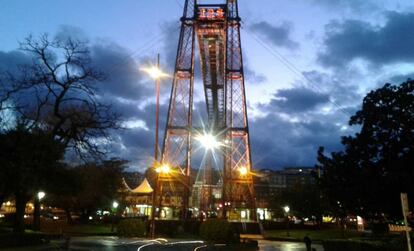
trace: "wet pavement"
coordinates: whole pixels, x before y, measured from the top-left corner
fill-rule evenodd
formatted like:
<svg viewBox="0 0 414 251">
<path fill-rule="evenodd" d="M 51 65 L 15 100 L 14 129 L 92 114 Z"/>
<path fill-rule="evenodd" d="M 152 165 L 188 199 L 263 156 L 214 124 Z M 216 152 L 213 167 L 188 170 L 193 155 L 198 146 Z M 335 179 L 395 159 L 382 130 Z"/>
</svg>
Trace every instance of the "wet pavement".
<svg viewBox="0 0 414 251">
<path fill-rule="evenodd" d="M 150 239 L 138 239 L 136 238 L 124 239 L 116 237 L 73 237 L 67 242 L 63 240 L 59 242 L 55 243 L 54 247 L 50 246 L 46 248 L 32 249 L 26 249 L 29 250 L 49 251 L 62 250 L 69 250 L 78 251 L 79 250 L 98 251 L 162 251 L 166 250 L 171 251 L 175 250 L 192 251 L 225 250 L 218 246 L 215 247 L 206 245 L 202 240 L 189 240 L 165 239 L 161 238 L 149 240 Z M 261 240 L 258 240 L 259 250 L 270 251 L 306 251 L 304 243 L 288 242 Z M 323 251 L 322 246 L 316 244 L 311 246 L 317 251 Z"/>
<path fill-rule="evenodd" d="M 259 250 L 270 251 L 306 251 L 305 243 L 291 242 L 271 241 L 265 240 L 259 240 Z M 322 245 L 318 244 L 313 244 L 312 247 L 313 248 L 317 251 L 323 251 L 323 249 Z"/>
</svg>

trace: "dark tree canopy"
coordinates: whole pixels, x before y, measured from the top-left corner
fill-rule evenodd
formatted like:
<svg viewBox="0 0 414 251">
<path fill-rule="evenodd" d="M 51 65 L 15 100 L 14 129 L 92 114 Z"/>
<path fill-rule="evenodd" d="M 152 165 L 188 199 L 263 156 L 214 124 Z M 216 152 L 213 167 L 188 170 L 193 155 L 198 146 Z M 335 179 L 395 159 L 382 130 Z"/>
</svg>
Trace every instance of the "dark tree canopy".
<svg viewBox="0 0 414 251">
<path fill-rule="evenodd" d="M 127 161 L 117 159 L 113 159 L 100 162 L 93 162 L 75 167 L 65 167 L 60 170 L 60 174 L 56 178 L 49 186 L 53 194 L 47 199 L 49 204 L 65 209 L 69 215 L 70 212 L 81 212 L 85 216 L 95 212 L 99 209 L 109 209 L 114 199 L 119 198 L 122 187 L 122 173 Z"/>
<path fill-rule="evenodd" d="M 16 217 L 14 229 L 17 233 L 23 231 L 23 218 L 25 206 L 28 201 L 33 198 L 38 191 L 47 187 L 50 178 L 61 164 L 60 161 L 63 157 L 64 151 L 64 146 L 58 141 L 53 138 L 50 134 L 36 128 L 34 128 L 29 131 L 25 127 L 19 126 L 17 128 L 0 135 L 0 157 L 1 169 L 0 182 L 5 190 L 0 191 L 0 197 L 13 194 L 16 201 Z"/>
<path fill-rule="evenodd" d="M 18 66 L 16 71 L 0 71 L 0 206 L 5 196 L 13 195 L 16 201 L 16 210 L 15 231 L 23 231 L 23 217 L 26 204 L 40 188 L 45 189 L 52 187 L 54 182 L 45 182 L 52 177 L 62 182 L 60 185 L 62 189 L 49 189 L 61 195 L 66 194 L 69 202 L 75 195 L 84 194 L 77 190 L 79 177 L 74 176 L 72 171 L 55 168 L 62 165 L 61 160 L 69 148 L 85 160 L 90 156 L 102 158 L 104 152 L 101 144 L 108 139 L 110 130 L 119 128 L 120 121 L 118 114 L 114 113 L 110 105 L 103 103 L 97 93 L 97 84 L 104 79 L 103 74 L 94 68 L 87 43 L 79 40 L 68 38 L 60 38 L 50 39 L 46 34 L 37 39 L 30 36 L 20 43 L 20 49 L 27 59 L 27 63 Z M 90 181 L 99 188 L 104 196 L 112 195 L 112 190 L 116 190 L 114 185 L 108 179 L 118 180 L 115 171 L 110 173 L 110 168 L 104 168 L 106 175 L 96 172 L 98 179 Z M 111 192 L 102 190 L 107 183 L 111 184 Z M 90 203 L 104 203 L 97 201 L 92 198 Z M 72 185 L 77 186 L 72 189 L 67 188 Z"/>
<path fill-rule="evenodd" d="M 328 156 L 324 155 L 322 147 L 318 153 L 318 160 L 323 171 L 321 183 L 329 197 L 332 201 L 338 203 L 350 212 L 357 213 L 367 216 L 374 216 L 384 214 L 397 217 L 401 216 L 400 195 L 401 191 L 409 194 L 409 200 L 414 201 L 414 165 L 414 81 L 409 80 L 399 85 L 386 84 L 382 87 L 367 94 L 363 101 L 362 109 L 352 116 L 349 123 L 361 127 L 360 131 L 353 136 L 342 137 L 342 143 L 345 149 L 339 152 L 335 152 Z"/>
</svg>

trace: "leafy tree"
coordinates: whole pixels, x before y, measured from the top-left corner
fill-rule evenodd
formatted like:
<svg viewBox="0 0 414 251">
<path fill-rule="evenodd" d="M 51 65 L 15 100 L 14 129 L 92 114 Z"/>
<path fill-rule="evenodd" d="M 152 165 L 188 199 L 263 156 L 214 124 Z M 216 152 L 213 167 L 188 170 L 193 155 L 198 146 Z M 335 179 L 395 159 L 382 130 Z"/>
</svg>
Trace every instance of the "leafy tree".
<svg viewBox="0 0 414 251">
<path fill-rule="evenodd" d="M 71 223 L 71 212 L 79 212 L 83 215 L 83 220 L 87 220 L 87 216 L 94 213 L 99 209 L 109 209 L 115 199 L 119 198 L 119 192 L 122 187 L 122 174 L 126 161 L 117 159 L 113 159 L 101 162 L 93 162 L 75 167 L 68 167 L 60 171 L 68 176 L 60 175 L 60 179 L 55 180 L 51 187 L 53 187 L 52 194 L 48 199 L 49 204 L 65 209 L 68 216 L 69 223 Z M 67 185 L 74 185 L 74 187 L 67 187 Z M 63 182 L 66 187 L 61 187 Z"/>
<path fill-rule="evenodd" d="M 101 163 L 89 163 L 75 168 L 75 171 L 80 179 L 80 185 L 81 189 L 79 191 L 73 198 L 72 210 L 80 212 L 84 219 L 89 215 L 95 212 L 99 209 L 109 209 L 112 205 L 113 200 L 118 199 L 120 195 L 119 192 L 123 185 L 122 182 L 122 172 L 126 163 L 124 160 L 112 159 L 113 160 L 108 160 Z"/>
<path fill-rule="evenodd" d="M 412 165 L 414 161 L 414 81 L 410 80 L 397 86 L 386 84 L 382 87 L 367 94 L 363 101 L 362 109 L 350 118 L 350 125 L 360 126 L 361 130 L 353 136 L 342 137 L 342 143 L 345 149 L 339 152 L 334 152 L 329 156 L 325 155 L 322 147 L 318 152 L 318 160 L 323 171 L 321 184 L 331 201 L 341 206 L 344 211 L 360 214 L 369 217 L 379 216 L 384 213 L 394 217 L 399 217 L 401 213 L 399 193 L 404 192 L 408 193 L 409 200 L 414 201 L 414 169 Z"/>
<path fill-rule="evenodd" d="M 46 198 L 47 204 L 64 209 L 67 217 L 68 224 L 72 224 L 73 222 L 71 213 L 76 209 L 76 198 L 82 191 L 83 186 L 82 183 L 82 178 L 77 168 L 72 167 L 64 165 L 60 168 L 56 169 L 53 175 L 53 179 L 49 181 L 46 188 L 48 196 Z"/>
<path fill-rule="evenodd" d="M 307 218 L 312 219 L 318 224 L 322 224 L 322 214 L 329 208 L 324 198 L 318 185 L 313 182 L 309 180 L 310 181 L 302 183 L 300 181 L 290 188 L 286 188 L 280 192 L 280 200 L 283 202 L 279 205 L 289 205 L 294 215 L 300 218 Z"/>
</svg>

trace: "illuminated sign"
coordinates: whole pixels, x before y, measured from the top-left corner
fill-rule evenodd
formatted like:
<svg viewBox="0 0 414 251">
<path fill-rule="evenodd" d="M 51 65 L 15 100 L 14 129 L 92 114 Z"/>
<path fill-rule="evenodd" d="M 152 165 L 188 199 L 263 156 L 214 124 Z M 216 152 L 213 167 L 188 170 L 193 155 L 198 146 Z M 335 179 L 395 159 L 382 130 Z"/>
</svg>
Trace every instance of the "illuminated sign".
<svg viewBox="0 0 414 251">
<path fill-rule="evenodd" d="M 221 8 L 201 8 L 199 9 L 198 18 L 200 19 L 213 20 L 217 20 L 224 19 L 225 17 L 225 11 Z"/>
</svg>

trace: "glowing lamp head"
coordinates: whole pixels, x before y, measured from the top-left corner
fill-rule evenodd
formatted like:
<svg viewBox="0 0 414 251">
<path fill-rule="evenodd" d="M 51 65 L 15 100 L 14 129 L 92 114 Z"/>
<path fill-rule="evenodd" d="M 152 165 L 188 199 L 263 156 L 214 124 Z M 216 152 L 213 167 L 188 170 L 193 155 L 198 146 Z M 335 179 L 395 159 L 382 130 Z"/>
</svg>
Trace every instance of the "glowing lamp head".
<svg viewBox="0 0 414 251">
<path fill-rule="evenodd" d="M 46 195 L 45 192 L 41 191 L 40 190 L 37 194 L 37 198 L 40 200 L 42 200 L 45 196 Z"/>
<path fill-rule="evenodd" d="M 238 170 L 241 176 L 245 176 L 248 172 L 247 168 L 244 166 L 242 168 L 241 166 Z"/>
<path fill-rule="evenodd" d="M 216 137 L 211 134 L 201 134 L 197 136 L 196 135 L 196 140 L 200 142 L 202 146 L 206 148 L 208 150 L 212 150 L 219 147 L 222 144 L 218 141 L 217 141 Z"/>
<path fill-rule="evenodd" d="M 285 213 L 289 213 L 290 209 L 290 207 L 288 206 L 284 206 L 283 208 L 285 212 Z"/>
<path fill-rule="evenodd" d="M 160 166 L 155 169 L 157 173 L 161 173 L 166 174 L 170 173 L 171 168 L 170 167 L 169 165 L 165 164 L 164 164 Z"/>
<path fill-rule="evenodd" d="M 112 203 L 112 207 L 116 209 L 119 205 L 120 204 L 116 201 L 115 201 Z"/>
<path fill-rule="evenodd" d="M 161 71 L 158 67 L 152 66 L 153 67 L 143 68 L 141 70 L 147 73 L 151 78 L 156 79 L 160 79 L 160 78 L 168 76 L 167 74 Z"/>
</svg>

